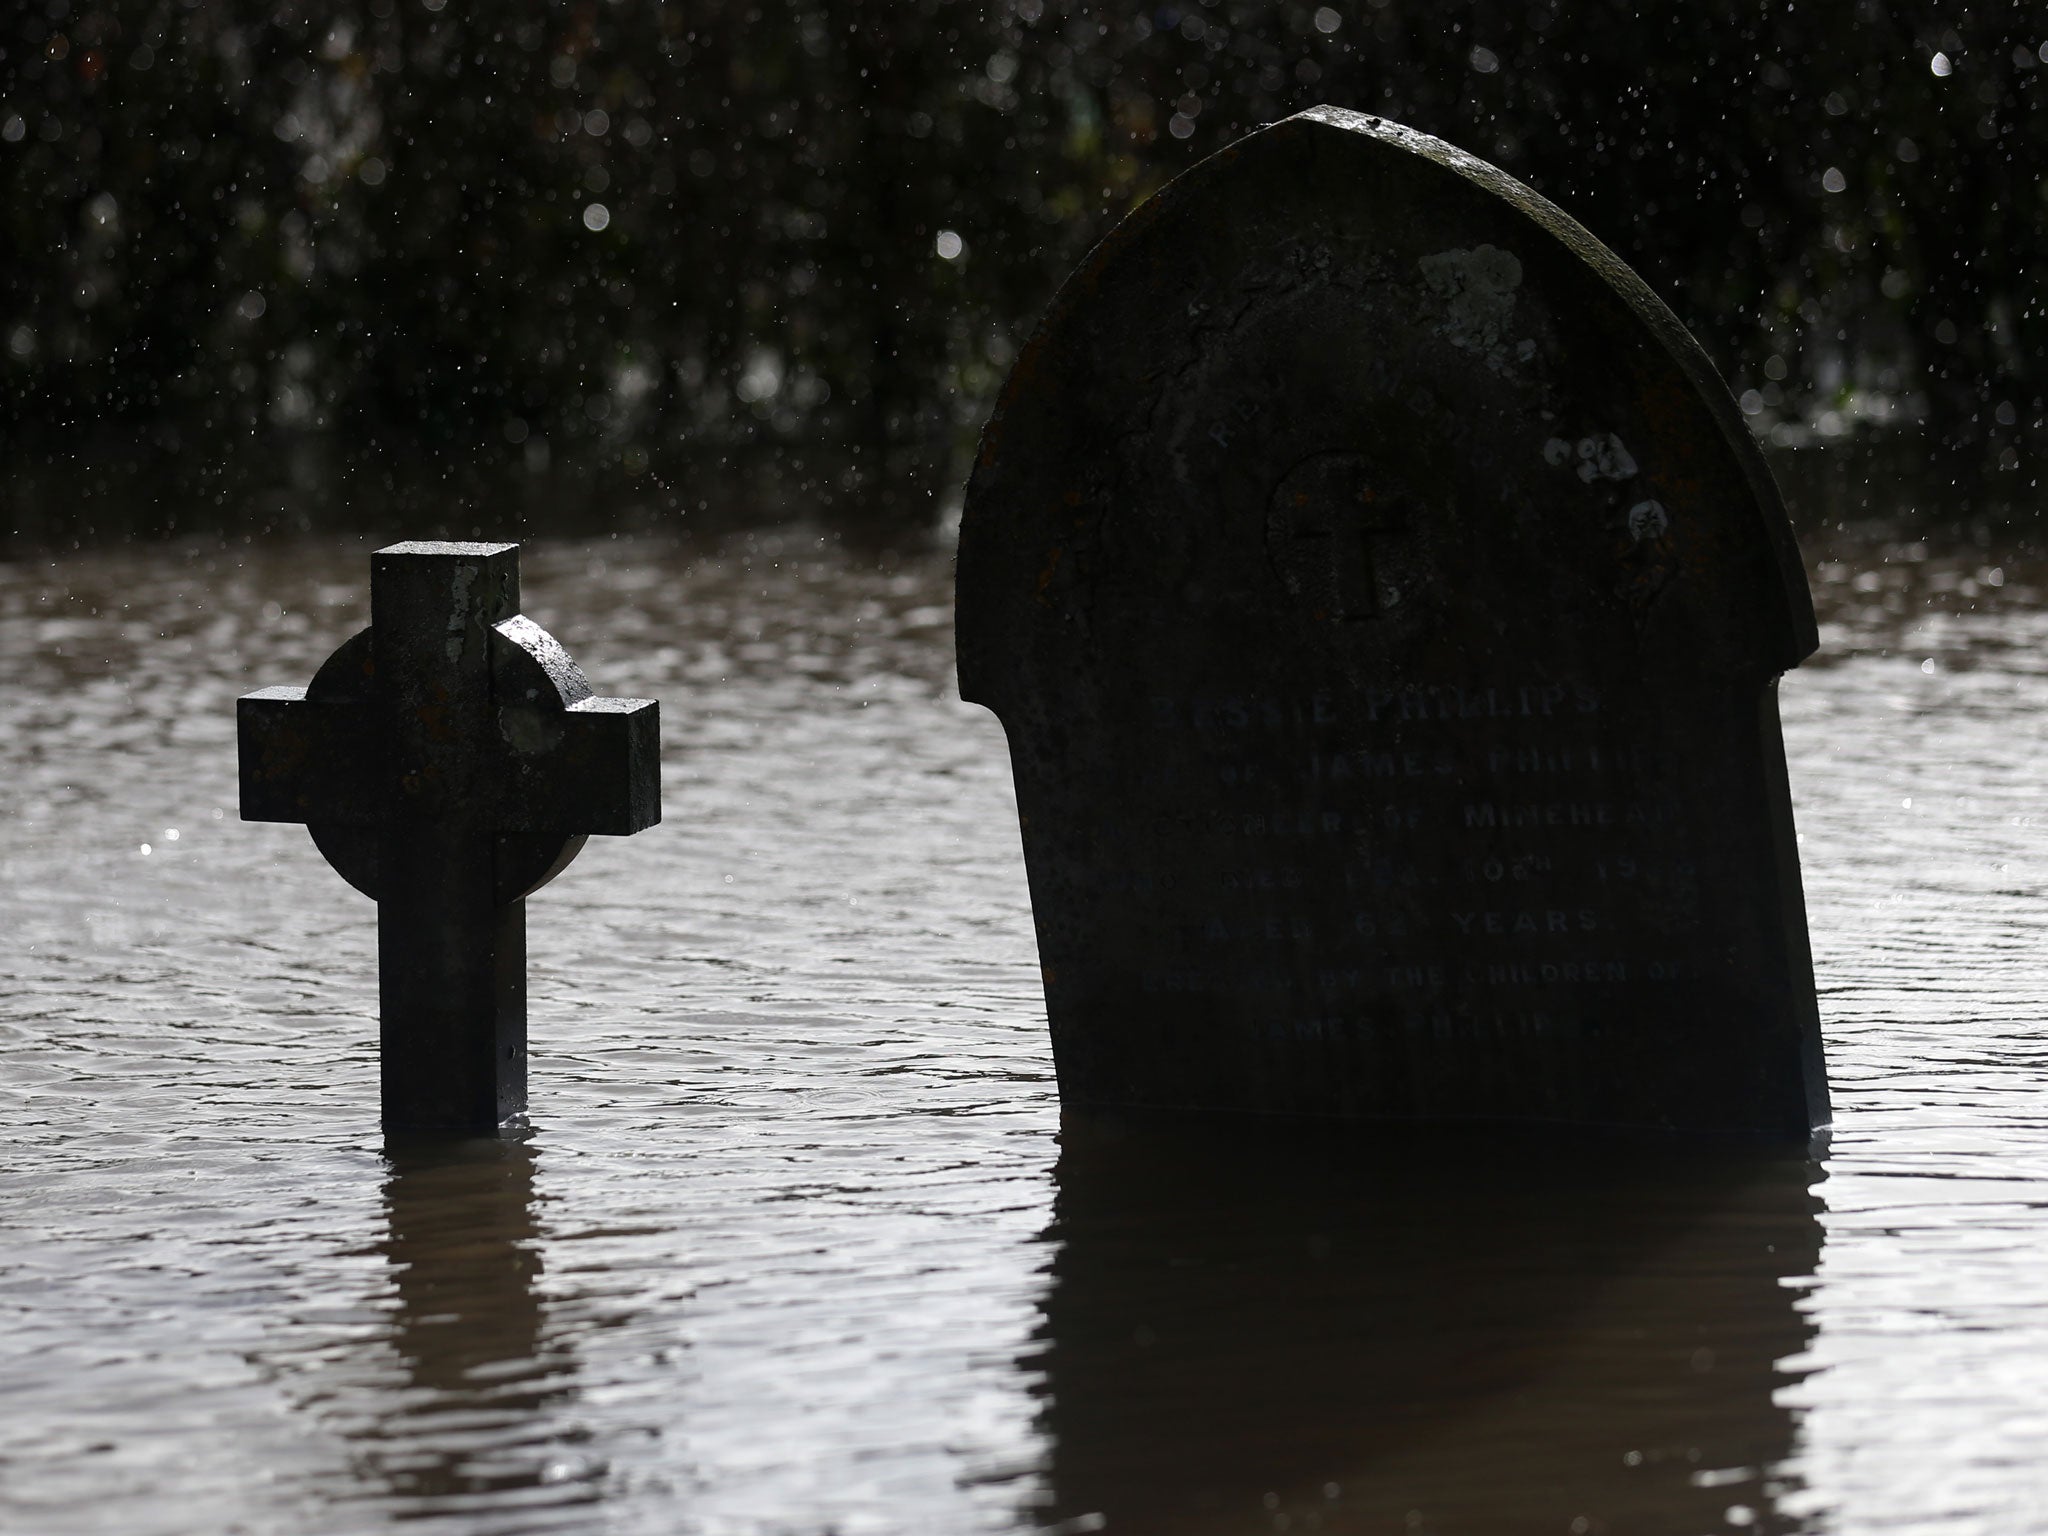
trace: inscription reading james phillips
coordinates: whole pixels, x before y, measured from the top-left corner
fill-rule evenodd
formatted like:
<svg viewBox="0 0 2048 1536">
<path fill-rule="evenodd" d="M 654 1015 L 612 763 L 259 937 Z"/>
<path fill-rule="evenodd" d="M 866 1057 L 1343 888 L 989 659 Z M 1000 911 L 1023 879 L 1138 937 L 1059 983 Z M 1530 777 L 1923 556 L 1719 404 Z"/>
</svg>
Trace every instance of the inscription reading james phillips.
<svg viewBox="0 0 2048 1536">
<path fill-rule="evenodd" d="M 962 693 L 998 713 L 1010 737 L 1055 1056 L 1065 1101 L 1344 1116 L 1539 1120 L 1803 1134 L 1828 1118 L 1811 969 L 1773 687 L 1816 644 L 1810 602 L 1782 506 L 1754 446 L 1699 348 L 1633 274 L 1566 216 L 1488 165 L 1395 124 L 1321 108 L 1256 133 L 1191 170 L 1126 220 L 1071 279 L 1017 365 L 984 435 L 963 518 L 957 596 Z"/>
</svg>

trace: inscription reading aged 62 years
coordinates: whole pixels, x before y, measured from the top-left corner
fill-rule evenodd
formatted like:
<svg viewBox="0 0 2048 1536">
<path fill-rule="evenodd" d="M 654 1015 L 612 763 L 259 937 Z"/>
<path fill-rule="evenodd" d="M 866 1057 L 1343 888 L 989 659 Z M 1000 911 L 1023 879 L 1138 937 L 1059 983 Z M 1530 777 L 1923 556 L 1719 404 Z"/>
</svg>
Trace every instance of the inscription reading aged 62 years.
<svg viewBox="0 0 2048 1536">
<path fill-rule="evenodd" d="M 985 431 L 961 529 L 958 606 L 961 689 L 999 714 L 1010 736 L 1056 1061 L 1066 1101 L 1367 1117 L 1530 1120 L 1803 1134 L 1828 1119 L 1814 995 L 1774 687 L 1816 644 L 1810 602 L 1782 506 L 1752 442 L 1699 348 L 1639 280 L 1565 215 L 1483 162 L 1385 121 L 1322 108 L 1256 133 L 1191 170 L 1126 220 L 1071 279 L 1021 359 Z"/>
</svg>

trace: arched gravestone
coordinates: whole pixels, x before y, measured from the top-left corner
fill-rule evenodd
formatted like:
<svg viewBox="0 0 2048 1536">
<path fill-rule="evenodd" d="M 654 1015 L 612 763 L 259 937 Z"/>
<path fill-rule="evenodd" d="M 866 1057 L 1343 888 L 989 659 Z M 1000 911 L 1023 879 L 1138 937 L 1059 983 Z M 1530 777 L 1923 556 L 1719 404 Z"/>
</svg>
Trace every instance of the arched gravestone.
<svg viewBox="0 0 2048 1536">
<path fill-rule="evenodd" d="M 1827 1121 L 1827 1099 L 1774 682 L 1817 644 L 1809 596 L 1785 514 L 1760 456 L 1700 348 L 1638 278 L 1570 218 L 1497 170 L 1429 137 L 1355 113 L 1318 108 L 1252 135 L 1189 171 L 1126 219 L 1073 276 L 1019 360 L 984 434 L 960 533 L 957 624 L 962 695 L 996 711 L 1010 738 L 1055 1056 L 1065 1101 L 1355 1116 L 1540 1120 L 1802 1133 Z"/>
</svg>

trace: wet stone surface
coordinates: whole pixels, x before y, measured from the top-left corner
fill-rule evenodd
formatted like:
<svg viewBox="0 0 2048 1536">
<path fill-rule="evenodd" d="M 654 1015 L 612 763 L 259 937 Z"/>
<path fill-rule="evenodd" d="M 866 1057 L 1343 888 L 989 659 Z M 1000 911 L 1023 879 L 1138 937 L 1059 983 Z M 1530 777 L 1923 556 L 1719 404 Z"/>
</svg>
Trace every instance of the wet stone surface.
<svg viewBox="0 0 2048 1536">
<path fill-rule="evenodd" d="M 962 525 L 958 596 L 961 691 L 1000 716 L 1010 739 L 1055 1054 L 1064 1100 L 1351 1116 L 1584 1122 L 1803 1133 L 1828 1113 L 1775 682 L 1817 643 L 1806 583 L 1776 489 L 1708 362 L 1659 300 L 1584 231 L 1502 174 L 1436 141 L 1358 115 L 1319 110 L 1250 136 L 1142 206 L 1074 275 L 1021 360 L 986 430 Z"/>
<path fill-rule="evenodd" d="M 307 824 L 320 851 L 351 884 L 378 903 L 381 1082 L 387 1131 L 484 1134 L 527 1108 L 525 897 L 565 868 L 593 832 L 627 836 L 659 821 L 658 708 L 653 700 L 595 697 L 580 669 L 551 635 L 521 614 L 517 544 L 411 541 L 380 548 L 372 557 L 372 623 L 336 650 L 305 689 L 277 684 L 245 695 L 236 703 L 242 819 Z"/>
</svg>

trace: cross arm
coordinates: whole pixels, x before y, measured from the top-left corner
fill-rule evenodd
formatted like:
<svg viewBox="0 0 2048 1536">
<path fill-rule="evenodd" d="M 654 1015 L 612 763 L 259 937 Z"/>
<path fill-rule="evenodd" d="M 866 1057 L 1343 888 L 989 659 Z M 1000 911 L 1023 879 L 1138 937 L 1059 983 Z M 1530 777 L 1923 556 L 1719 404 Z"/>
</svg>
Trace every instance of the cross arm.
<svg viewBox="0 0 2048 1536">
<path fill-rule="evenodd" d="M 354 701 L 309 700 L 301 687 L 268 687 L 240 697 L 237 706 L 240 813 L 244 820 L 368 827 L 376 825 L 380 817 L 379 740 L 371 719 L 371 704 Z"/>
<path fill-rule="evenodd" d="M 564 765 L 566 782 L 584 786 L 570 831 L 609 835 L 630 835 L 660 822 L 658 703 L 648 699 L 591 697 L 571 705 L 565 713 Z"/>
<path fill-rule="evenodd" d="M 504 830 L 551 830 L 574 834 L 630 835 L 660 821 L 658 711 L 656 700 L 587 697 L 554 709 L 512 705 L 499 711 L 500 732 L 508 747 L 493 824 Z"/>
<path fill-rule="evenodd" d="M 656 824 L 660 820 L 658 708 L 655 700 L 593 697 L 585 676 L 551 635 L 522 616 L 497 625 L 491 661 L 498 727 L 504 752 L 493 798 L 493 824 L 502 830 L 553 831 L 576 835 L 629 835 Z"/>
</svg>

